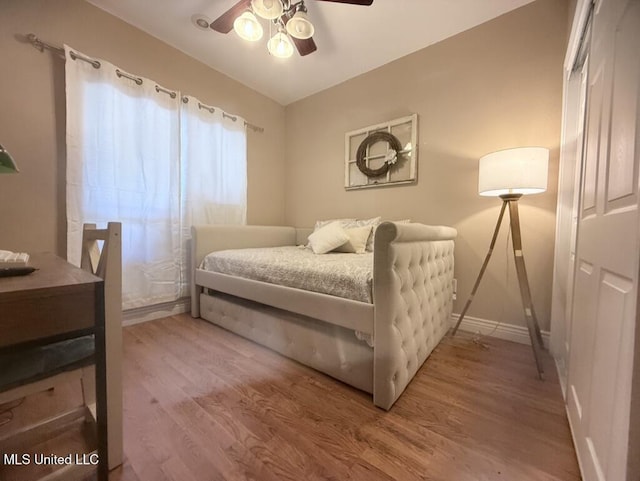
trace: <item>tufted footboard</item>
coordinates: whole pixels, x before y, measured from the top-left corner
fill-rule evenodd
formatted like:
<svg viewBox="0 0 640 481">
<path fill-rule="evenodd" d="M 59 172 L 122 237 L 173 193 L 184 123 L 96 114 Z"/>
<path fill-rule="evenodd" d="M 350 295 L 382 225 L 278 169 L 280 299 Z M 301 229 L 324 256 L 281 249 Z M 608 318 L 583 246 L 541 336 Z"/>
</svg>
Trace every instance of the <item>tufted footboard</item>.
<svg viewBox="0 0 640 481">
<path fill-rule="evenodd" d="M 385 222 L 378 227 L 375 238 L 373 299 L 374 303 L 374 403 L 384 409 L 389 409 L 405 389 L 420 367 L 448 330 L 452 307 L 455 228 L 417 224 L 397 224 Z"/>
</svg>

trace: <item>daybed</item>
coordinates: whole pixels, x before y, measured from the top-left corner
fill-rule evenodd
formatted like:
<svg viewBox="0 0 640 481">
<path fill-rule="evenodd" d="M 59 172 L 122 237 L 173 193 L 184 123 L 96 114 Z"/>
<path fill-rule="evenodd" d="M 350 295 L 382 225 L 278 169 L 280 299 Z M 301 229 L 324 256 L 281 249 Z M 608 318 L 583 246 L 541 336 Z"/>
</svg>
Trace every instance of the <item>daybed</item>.
<svg viewBox="0 0 640 481">
<path fill-rule="evenodd" d="M 448 330 L 452 306 L 455 229 L 449 227 L 385 222 L 376 227 L 373 254 L 372 303 L 353 300 L 201 269 L 203 260 L 211 252 L 232 249 L 303 245 L 312 230 L 289 227 L 208 225 L 192 227 L 192 317 L 200 317 L 358 388 L 372 394 L 375 405 L 387 410 L 392 406 L 429 355 Z"/>
</svg>

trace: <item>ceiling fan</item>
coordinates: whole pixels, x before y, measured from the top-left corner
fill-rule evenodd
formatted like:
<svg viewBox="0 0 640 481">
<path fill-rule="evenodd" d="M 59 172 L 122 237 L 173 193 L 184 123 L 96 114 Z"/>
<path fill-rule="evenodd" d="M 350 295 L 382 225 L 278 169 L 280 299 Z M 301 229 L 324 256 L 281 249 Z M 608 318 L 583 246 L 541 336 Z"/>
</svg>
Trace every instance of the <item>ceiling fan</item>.
<svg viewBox="0 0 640 481">
<path fill-rule="evenodd" d="M 289 57 L 293 52 L 292 41 L 301 56 L 305 56 L 317 50 L 317 47 L 312 37 L 314 32 L 313 24 L 307 19 L 307 10 L 303 0 L 296 3 L 290 0 L 240 0 L 235 5 L 209 24 L 210 28 L 220 33 L 227 34 L 233 29 L 243 38 L 250 41 L 255 41 L 261 39 L 263 31 L 262 27 L 254 14 L 260 17 L 274 22 L 277 27 L 277 33 L 268 41 L 268 50 L 277 57 Z M 367 6 L 371 6 L 374 0 L 315 0 L 347 4 Z"/>
</svg>

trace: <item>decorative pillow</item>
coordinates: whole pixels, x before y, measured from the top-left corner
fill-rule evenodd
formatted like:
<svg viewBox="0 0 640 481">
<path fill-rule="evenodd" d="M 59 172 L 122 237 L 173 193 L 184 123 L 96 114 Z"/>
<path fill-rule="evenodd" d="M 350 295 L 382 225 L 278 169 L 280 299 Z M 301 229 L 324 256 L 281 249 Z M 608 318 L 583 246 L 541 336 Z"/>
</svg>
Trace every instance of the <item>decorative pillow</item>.
<svg viewBox="0 0 640 481">
<path fill-rule="evenodd" d="M 308 237 L 309 245 L 315 254 L 325 254 L 349 241 L 350 237 L 341 226 L 339 220 L 328 224 L 315 231 Z"/>
<path fill-rule="evenodd" d="M 314 232 L 327 225 L 334 222 L 339 222 L 340 226 L 345 229 L 358 227 L 362 227 L 367 225 L 371 225 L 375 228 L 381 221 L 381 216 L 368 219 L 362 219 L 346 218 L 327 220 L 320 220 L 316 221 L 314 228 Z M 367 250 L 373 250 L 369 248 L 373 241 L 373 232 L 372 232 L 367 242 Z M 309 243 L 306 247 L 311 247 Z"/>
<path fill-rule="evenodd" d="M 372 225 L 365 225 L 367 226 L 344 229 L 349 237 L 349 241 L 335 249 L 335 252 L 341 252 L 361 254 L 365 253 L 366 246 L 373 227 Z"/>
<path fill-rule="evenodd" d="M 375 232 L 377 228 L 383 221 L 379 220 L 373 227 L 373 229 L 368 242 L 367 244 L 366 251 L 368 251 L 372 252 L 374 248 L 374 246 Z M 389 221 L 392 222 L 402 224 L 411 223 L 411 219 L 403 219 L 401 220 L 393 221 Z"/>
<path fill-rule="evenodd" d="M 339 222 L 343 228 L 349 223 L 355 222 L 356 219 L 350 218 L 345 218 L 341 219 L 318 220 L 316 220 L 313 230 L 314 233 L 323 227 L 330 224 L 334 222 Z M 309 241 L 305 246 L 307 248 L 311 248 Z"/>
<path fill-rule="evenodd" d="M 360 227 L 368 225 L 369 225 L 373 226 L 379 224 L 381 222 L 381 218 L 382 217 L 378 216 L 373 218 L 367 219 L 358 219 L 352 222 L 347 223 L 346 228 Z"/>
<path fill-rule="evenodd" d="M 381 221 L 381 216 L 376 217 L 367 219 L 358 219 L 347 222 L 342 224 L 343 228 L 351 228 L 367 226 L 369 225 L 374 227 L 378 225 Z M 367 246 L 372 240 L 372 233 L 367 241 Z"/>
<path fill-rule="evenodd" d="M 314 228 L 314 232 L 327 225 L 334 222 L 339 222 L 340 224 L 343 228 L 348 225 L 356 221 L 356 219 L 352 218 L 344 218 L 342 219 L 338 219 L 320 220 L 316 221 Z"/>
</svg>

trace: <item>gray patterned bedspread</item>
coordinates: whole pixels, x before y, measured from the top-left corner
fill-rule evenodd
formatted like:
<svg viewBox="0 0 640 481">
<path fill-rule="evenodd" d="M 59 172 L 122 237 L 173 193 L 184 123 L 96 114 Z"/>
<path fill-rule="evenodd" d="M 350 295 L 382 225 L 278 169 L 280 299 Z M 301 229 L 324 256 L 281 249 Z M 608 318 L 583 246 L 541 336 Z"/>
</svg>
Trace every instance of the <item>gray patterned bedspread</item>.
<svg viewBox="0 0 640 481">
<path fill-rule="evenodd" d="M 372 304 L 373 253 L 362 254 L 334 253 L 316 255 L 309 249 L 291 246 L 269 248 L 254 248 L 218 251 L 207 255 L 202 263 L 201 268 L 207 270 L 265 282 L 322 293 Z"/>
</svg>

